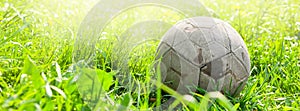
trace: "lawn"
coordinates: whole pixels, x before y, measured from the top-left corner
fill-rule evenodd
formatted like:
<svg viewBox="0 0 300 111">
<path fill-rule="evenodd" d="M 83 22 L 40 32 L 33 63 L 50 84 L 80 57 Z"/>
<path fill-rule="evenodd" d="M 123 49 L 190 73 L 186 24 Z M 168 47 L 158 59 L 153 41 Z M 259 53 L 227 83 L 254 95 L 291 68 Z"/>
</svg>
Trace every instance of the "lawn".
<svg viewBox="0 0 300 111">
<path fill-rule="evenodd" d="M 137 23 L 148 20 L 160 20 L 173 25 L 185 17 L 172 10 L 153 6 L 138 7 L 127 10 L 113 19 L 110 24 L 107 24 L 97 41 L 94 52 L 95 58 L 94 63 L 96 70 L 85 68 L 80 69 L 81 73 L 91 74 L 96 73 L 97 77 L 90 79 L 96 82 L 90 81 L 88 76 L 78 76 L 78 72 L 74 71 L 77 65 L 72 59 L 74 55 L 73 51 L 78 49 L 75 44 L 78 31 L 81 23 L 90 10 L 99 1 L 95 0 L 15 0 L 1 0 L 0 7 L 0 110 L 91 110 L 90 108 L 102 110 L 150 110 L 160 103 L 160 101 L 149 101 L 153 96 L 160 97 L 154 94 L 161 94 L 160 90 L 153 90 L 154 84 L 162 85 L 150 79 L 155 57 L 155 53 L 159 40 L 148 41 L 144 43 L 140 43 L 133 48 L 122 48 L 127 47 L 122 37 L 126 36 L 126 30 Z M 300 0 L 247 0 L 243 1 L 237 0 L 201 0 L 213 17 L 221 19 L 232 25 L 242 36 L 248 48 L 251 61 L 251 74 L 243 91 L 236 97 L 231 97 L 227 95 L 218 94 L 217 99 L 213 98 L 211 93 L 193 95 L 199 102 L 190 102 L 183 100 L 183 96 L 164 86 L 160 87 L 165 91 L 177 96 L 179 102 L 183 103 L 182 110 L 197 110 L 201 109 L 216 110 L 291 110 L 298 111 L 300 107 L 300 13 Z M 130 82 L 138 83 L 138 85 L 122 85 L 116 76 L 121 73 L 127 72 L 131 75 Z M 164 33 L 159 33 L 155 35 L 136 35 L 139 36 L 146 36 L 161 37 Z M 87 95 L 84 91 L 94 87 L 99 89 L 90 91 Z M 150 25 L 145 28 L 151 30 L 157 30 Z M 94 92 L 100 94 L 95 96 Z M 126 64 L 122 64 L 125 59 Z M 138 31 L 142 30 L 131 28 Z M 88 51 L 89 49 L 82 49 Z"/>
</svg>

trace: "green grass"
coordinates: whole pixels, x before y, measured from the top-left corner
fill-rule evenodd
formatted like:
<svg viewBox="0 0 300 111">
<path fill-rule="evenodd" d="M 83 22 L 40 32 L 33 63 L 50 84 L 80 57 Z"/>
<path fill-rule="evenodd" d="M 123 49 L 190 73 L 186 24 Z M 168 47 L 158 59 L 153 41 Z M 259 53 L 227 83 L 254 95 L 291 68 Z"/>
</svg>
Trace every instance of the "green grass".
<svg viewBox="0 0 300 111">
<path fill-rule="evenodd" d="M 154 63 L 155 52 L 158 41 L 151 41 L 139 45 L 132 50 L 129 55 L 131 59 L 128 62 L 134 82 L 140 84 L 134 87 L 129 86 L 133 91 L 128 90 L 119 85 L 118 80 L 112 79 L 113 75 L 120 72 L 110 69 L 111 60 L 120 57 L 113 54 L 119 51 L 113 48 L 122 46 L 122 42 L 117 39 L 127 28 L 138 22 L 150 19 L 158 19 L 173 24 L 177 21 L 183 18 L 175 12 L 165 9 L 159 9 L 156 7 L 145 7 L 134 10 L 129 10 L 125 13 L 120 15 L 110 24 L 106 27 L 105 32 L 96 47 L 98 67 L 97 73 L 99 81 L 95 83 L 102 84 L 99 100 L 93 96 L 88 94 L 83 98 L 83 94 L 76 85 L 76 74 L 69 68 L 72 68 L 72 55 L 73 47 L 79 25 L 87 13 L 98 0 L 83 1 L 63 0 L 24 0 L 20 1 L 14 0 L 1 0 L 0 6 L 0 110 L 90 110 L 88 106 L 93 106 L 105 110 L 109 109 L 114 110 L 127 108 L 134 110 L 142 109 L 146 110 L 154 107 L 156 103 L 147 101 L 152 97 L 160 97 L 161 90 L 153 91 L 159 95 L 153 95 L 152 88 L 154 84 L 169 93 L 178 96 L 177 101 L 184 103 L 182 110 L 200 109 L 222 110 L 300 110 L 300 6 L 299 0 L 288 0 L 284 1 L 280 0 L 268 1 L 249 0 L 245 1 L 233 0 L 224 1 L 220 0 L 209 1 L 201 0 L 208 7 L 215 17 L 229 22 L 242 36 L 248 48 L 251 59 L 251 75 L 245 88 L 238 97 L 225 96 L 216 92 L 204 95 L 198 94 L 194 95 L 200 102 L 190 102 L 183 99 L 183 97 L 160 83 L 149 79 L 149 77 L 152 73 L 151 67 Z M 162 10 L 167 11 L 169 15 L 164 15 L 157 13 Z M 88 98 L 99 101 L 96 104 L 91 101 L 84 101 Z M 82 69 L 88 76 L 90 69 Z M 121 54 L 129 50 L 125 49 L 118 52 Z M 87 82 L 86 84 L 91 88 L 93 83 Z M 214 103 L 208 108 L 209 102 Z M 213 97 L 214 93 L 219 96 Z M 106 81 L 100 81 L 105 78 Z"/>
</svg>

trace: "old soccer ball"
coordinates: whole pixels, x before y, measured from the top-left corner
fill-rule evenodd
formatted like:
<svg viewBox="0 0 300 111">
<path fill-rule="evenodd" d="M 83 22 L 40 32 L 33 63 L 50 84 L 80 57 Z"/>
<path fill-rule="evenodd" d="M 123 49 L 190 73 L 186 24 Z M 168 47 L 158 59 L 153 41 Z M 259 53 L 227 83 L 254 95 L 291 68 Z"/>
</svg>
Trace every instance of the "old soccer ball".
<svg viewBox="0 0 300 111">
<path fill-rule="evenodd" d="M 156 59 L 160 61 L 160 72 L 163 83 L 171 88 L 184 95 L 194 91 L 195 93 L 197 86 L 209 92 L 212 91 L 218 91 L 235 96 L 242 90 L 249 76 L 250 70 L 250 58 L 245 44 L 242 38 L 236 30 L 227 23 L 218 19 L 207 17 L 196 17 L 183 20 L 178 23 L 170 29 L 167 32 L 162 39 L 157 50 L 157 55 Z"/>
</svg>

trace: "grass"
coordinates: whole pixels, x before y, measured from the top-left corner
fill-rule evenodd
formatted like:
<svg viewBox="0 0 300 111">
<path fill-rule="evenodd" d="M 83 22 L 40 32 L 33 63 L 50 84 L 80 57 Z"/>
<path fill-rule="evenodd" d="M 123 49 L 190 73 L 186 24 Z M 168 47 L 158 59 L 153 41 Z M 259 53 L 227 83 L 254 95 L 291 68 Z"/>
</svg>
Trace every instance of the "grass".
<svg viewBox="0 0 300 111">
<path fill-rule="evenodd" d="M 104 90 L 99 95 L 87 94 L 83 97 L 83 93 L 76 85 L 76 72 L 73 72 L 72 53 L 77 32 L 80 23 L 89 10 L 98 1 L 94 0 L 87 1 L 57 0 L 50 1 L 48 0 L 25 0 L 21 1 L 9 0 L 5 0 L 0 2 L 0 99 L 0 110 L 90 110 L 90 106 L 105 110 L 123 110 L 127 108 L 133 110 L 153 108 L 156 103 L 147 101 L 154 96 L 161 98 L 159 95 L 152 95 L 151 91 L 151 87 L 155 84 L 167 92 L 174 95 L 178 95 L 177 101 L 184 103 L 182 110 L 202 109 L 217 110 L 299 110 L 300 106 L 300 17 L 299 13 L 300 9 L 300 2 L 296 0 L 283 0 L 265 1 L 249 0 L 245 1 L 231 0 L 226 0 L 202 1 L 216 17 L 228 22 L 241 34 L 245 41 L 249 51 L 251 59 L 251 75 L 245 88 L 238 97 L 225 96 L 218 93 L 219 96 L 213 97 L 211 92 L 205 95 L 195 94 L 195 97 L 201 101 L 197 102 L 191 102 L 184 100 L 182 96 L 156 81 L 152 81 L 148 78 L 151 73 L 150 65 L 153 65 L 154 55 L 158 41 L 151 41 L 134 48 L 129 55 L 131 58 L 128 62 L 133 77 L 133 82 L 140 84 L 136 86 L 128 86 L 133 90 L 127 90 L 112 76 L 123 71 L 111 70 L 111 60 L 120 57 L 113 54 L 119 51 L 120 54 L 126 54 L 127 48 L 122 51 L 113 48 L 123 45 L 118 40 L 122 33 L 129 27 L 135 23 L 149 19 L 160 19 L 172 24 L 183 18 L 172 11 L 150 7 L 138 8 L 135 10 L 130 10 L 125 13 L 120 15 L 110 24 L 105 29 L 101 39 L 97 45 L 98 70 L 96 72 L 99 76 L 93 79 L 97 83 L 86 82 L 87 88 L 93 87 L 93 84 L 101 84 L 98 90 Z M 164 10 L 171 15 L 164 16 L 160 14 L 150 14 Z M 91 76 L 90 73 L 85 73 L 87 78 Z M 81 69 L 85 72 L 89 72 L 89 69 Z M 209 103 L 213 103 L 211 107 L 207 107 Z M 98 102 L 89 101 L 86 100 L 98 100 Z M 157 91 L 158 94 L 163 92 Z"/>
</svg>

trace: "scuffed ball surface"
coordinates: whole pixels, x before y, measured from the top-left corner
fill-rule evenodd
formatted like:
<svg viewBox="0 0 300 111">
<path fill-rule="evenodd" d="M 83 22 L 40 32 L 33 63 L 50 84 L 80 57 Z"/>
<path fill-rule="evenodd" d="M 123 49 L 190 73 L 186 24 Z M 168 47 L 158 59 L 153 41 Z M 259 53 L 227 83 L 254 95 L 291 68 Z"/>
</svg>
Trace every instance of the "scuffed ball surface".
<svg viewBox="0 0 300 111">
<path fill-rule="evenodd" d="M 182 94 L 187 94 L 192 91 L 195 92 L 197 87 L 201 87 L 207 91 L 219 91 L 233 95 L 237 95 L 243 88 L 248 78 L 250 71 L 250 58 L 245 44 L 242 38 L 235 29 L 225 22 L 218 19 L 207 17 L 196 17 L 192 18 L 186 19 L 178 23 L 167 32 L 162 39 L 157 51 L 157 59 L 161 60 L 160 65 L 160 69 L 163 82 L 165 84 L 171 88 Z"/>
</svg>

